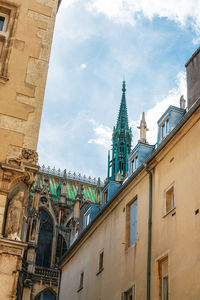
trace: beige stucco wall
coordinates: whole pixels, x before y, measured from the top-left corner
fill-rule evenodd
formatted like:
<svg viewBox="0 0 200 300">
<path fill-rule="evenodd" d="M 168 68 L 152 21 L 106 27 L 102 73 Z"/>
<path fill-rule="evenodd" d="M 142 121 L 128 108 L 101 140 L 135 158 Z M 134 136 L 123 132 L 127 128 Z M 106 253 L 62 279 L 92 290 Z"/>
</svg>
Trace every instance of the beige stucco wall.
<svg viewBox="0 0 200 300">
<path fill-rule="evenodd" d="M 200 146 L 199 134 L 200 130 L 200 110 L 198 110 L 177 134 L 173 140 L 157 155 L 150 165 L 153 175 L 152 248 L 151 271 L 151 299 L 159 299 L 158 292 L 158 281 L 157 260 L 168 255 L 169 293 L 170 300 L 199 300 L 200 288 L 198 280 L 200 273 L 200 236 L 199 232 L 200 214 L 195 215 L 195 210 L 200 208 L 199 192 Z M 121 300 L 121 293 L 130 288 L 135 282 L 136 288 L 136 299 L 146 299 L 147 242 L 148 214 L 148 175 L 143 172 L 133 180 L 94 224 L 83 238 L 61 264 L 62 269 L 62 275 L 60 295 L 60 300 L 100 300 Z M 136 244 L 127 249 L 124 244 L 126 240 L 126 214 L 123 210 L 126 206 L 137 194 L 138 200 L 138 236 Z M 176 208 L 170 213 L 164 217 L 164 208 L 165 190 L 174 182 Z M 99 252 L 104 248 L 104 270 L 97 276 Z M 77 293 L 81 272 L 84 272 L 84 278 L 83 289 Z M 175 211 L 176 215 L 172 216 Z"/>
</svg>

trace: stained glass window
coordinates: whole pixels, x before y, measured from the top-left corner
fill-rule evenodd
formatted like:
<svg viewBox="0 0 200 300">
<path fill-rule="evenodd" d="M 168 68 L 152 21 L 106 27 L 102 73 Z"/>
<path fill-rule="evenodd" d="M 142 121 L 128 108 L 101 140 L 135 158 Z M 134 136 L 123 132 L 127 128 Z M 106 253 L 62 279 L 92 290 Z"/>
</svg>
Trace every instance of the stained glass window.
<svg viewBox="0 0 200 300">
<path fill-rule="evenodd" d="M 47 212 L 45 210 L 41 209 L 40 212 L 40 228 L 39 233 L 38 244 L 36 260 L 36 265 L 46 267 L 50 267 L 51 263 L 51 251 L 52 247 L 53 229 L 53 223 L 51 218 Z"/>
<path fill-rule="evenodd" d="M 36 297 L 35 300 L 56 300 L 56 299 L 55 295 L 49 290 L 47 290 L 43 292 Z"/>
</svg>

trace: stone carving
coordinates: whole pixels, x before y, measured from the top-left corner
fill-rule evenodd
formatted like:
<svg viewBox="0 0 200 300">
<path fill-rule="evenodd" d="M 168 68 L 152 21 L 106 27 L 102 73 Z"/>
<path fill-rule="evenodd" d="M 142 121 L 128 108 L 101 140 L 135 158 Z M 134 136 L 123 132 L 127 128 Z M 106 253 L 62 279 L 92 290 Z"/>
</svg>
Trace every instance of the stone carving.
<svg viewBox="0 0 200 300">
<path fill-rule="evenodd" d="M 20 166 L 22 162 L 30 163 L 33 164 L 37 164 L 38 162 L 38 153 L 32 149 L 22 148 L 21 153 L 18 157 L 17 155 L 15 156 L 9 155 L 7 158 L 6 162 L 9 164 L 14 164 L 12 165 Z"/>
<path fill-rule="evenodd" d="M 16 195 L 13 196 L 10 201 L 7 213 L 6 227 L 5 234 L 8 238 L 16 240 L 20 240 L 19 236 L 20 234 L 21 227 L 23 215 L 23 202 L 25 193 L 23 190 L 19 190 Z"/>
<path fill-rule="evenodd" d="M 35 151 L 31 149 L 23 148 L 22 151 L 21 159 L 24 160 L 25 160 L 30 163 L 37 164 L 38 162 L 38 153 Z"/>
</svg>

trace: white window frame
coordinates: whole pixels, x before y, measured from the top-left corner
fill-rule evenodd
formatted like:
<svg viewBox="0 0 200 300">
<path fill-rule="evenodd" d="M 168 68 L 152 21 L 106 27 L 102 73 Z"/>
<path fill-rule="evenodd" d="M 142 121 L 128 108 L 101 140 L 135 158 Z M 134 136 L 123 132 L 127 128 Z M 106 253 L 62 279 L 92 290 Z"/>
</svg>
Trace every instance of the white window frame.
<svg viewBox="0 0 200 300">
<path fill-rule="evenodd" d="M 4 23 L 3 28 L 4 29 L 0 30 L 0 34 L 1 34 L 7 31 L 7 28 L 9 19 L 9 15 L 2 12 L 1 11 L 0 9 L 0 17 L 3 17 L 5 19 Z"/>
<path fill-rule="evenodd" d="M 84 225 L 84 229 L 85 228 L 89 225 L 90 221 L 90 207 L 84 214 L 84 223 L 83 221 Z"/>
<path fill-rule="evenodd" d="M 169 125 L 169 114 L 160 125 L 160 140 L 162 140 L 166 138 L 170 131 L 170 129 L 168 127 L 170 126 L 167 126 L 167 122 Z M 163 127 L 165 127 L 165 132 L 163 136 L 163 133 Z"/>
<path fill-rule="evenodd" d="M 132 158 L 130 162 L 131 166 L 131 173 L 133 173 L 137 168 L 137 162 L 138 156 L 136 153 L 133 158 Z"/>
<path fill-rule="evenodd" d="M 164 195 L 164 216 L 168 215 L 168 214 L 176 208 L 175 203 L 175 185 L 173 182 L 166 190 L 165 188 Z M 168 211 L 167 208 L 167 193 L 172 189 L 173 189 L 173 193 L 172 206 Z"/>
</svg>

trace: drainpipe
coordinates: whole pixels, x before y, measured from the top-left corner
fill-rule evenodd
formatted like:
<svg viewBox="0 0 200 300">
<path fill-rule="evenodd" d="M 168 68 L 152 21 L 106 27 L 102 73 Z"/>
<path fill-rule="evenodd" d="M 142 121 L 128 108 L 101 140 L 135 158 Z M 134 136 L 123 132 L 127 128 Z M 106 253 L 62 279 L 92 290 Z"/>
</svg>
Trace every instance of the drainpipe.
<svg viewBox="0 0 200 300">
<path fill-rule="evenodd" d="M 152 174 L 150 170 L 148 169 L 146 164 L 143 164 L 144 167 L 146 172 L 149 174 L 149 207 L 148 224 L 148 241 L 147 258 L 147 300 L 150 300 L 151 282 L 151 245 L 152 227 Z"/>
</svg>

